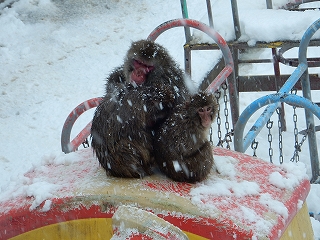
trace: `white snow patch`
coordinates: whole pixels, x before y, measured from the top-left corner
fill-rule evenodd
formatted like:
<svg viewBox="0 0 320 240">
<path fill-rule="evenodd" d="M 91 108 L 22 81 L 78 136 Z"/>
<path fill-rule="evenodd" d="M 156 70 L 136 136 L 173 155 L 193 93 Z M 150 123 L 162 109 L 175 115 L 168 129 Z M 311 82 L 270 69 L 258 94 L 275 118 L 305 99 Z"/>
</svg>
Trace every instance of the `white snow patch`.
<svg viewBox="0 0 320 240">
<path fill-rule="evenodd" d="M 52 202 L 51 200 L 45 200 L 44 204 L 41 210 L 42 212 L 46 212 L 50 210 Z"/>
<path fill-rule="evenodd" d="M 72 109 L 84 100 L 103 95 L 105 90 L 105 78 L 113 68 L 122 65 L 124 55 L 132 41 L 147 37 L 154 28 L 167 20 L 181 17 L 180 1 L 141 1 L 140 5 L 132 1 L 110 1 L 106 2 L 92 1 L 88 4 L 83 1 L 56 1 L 42 0 L 36 1 L 23 0 L 0 2 L 0 64 L 2 68 L 0 72 L 1 85 L 0 98 L 1 102 L 0 119 L 1 132 L 3 140 L 0 147 L 1 175 L 0 188 L 0 202 L 26 195 L 26 190 L 37 199 L 36 206 L 40 200 L 55 194 L 56 188 L 76 178 L 61 179 L 58 184 L 49 181 L 50 168 L 43 163 L 57 165 L 61 164 L 61 171 L 78 160 L 72 155 L 61 156 L 60 139 L 61 129 L 66 118 Z M 294 39 L 299 40 L 304 32 L 319 16 L 319 10 L 302 12 L 279 10 L 288 0 L 273 0 L 273 10 L 266 10 L 265 1 L 254 1 L 244 0 L 238 2 L 242 39 L 251 45 L 260 40 Z M 230 5 L 230 1 L 218 0 L 214 2 L 213 14 L 215 30 L 227 40 L 233 40 L 235 37 Z M 221 51 L 194 51 L 192 58 L 192 81 L 199 82 L 221 57 Z M 183 28 L 170 30 L 171 34 L 165 33 L 156 41 L 166 47 L 180 66 L 184 66 L 184 54 L 182 46 L 185 42 Z M 188 1 L 189 17 L 208 23 L 205 2 L 201 4 L 197 1 Z M 309 211 L 319 214 L 320 190 L 319 185 L 313 183 L 307 201 Z M 240 72 L 249 75 L 270 73 L 272 66 L 263 64 L 251 64 L 247 67 L 241 65 Z M 255 93 L 240 93 L 240 111 L 254 100 L 267 93 L 253 92 Z M 279 178 L 280 188 L 294 187 L 297 181 L 291 176 L 275 176 L 270 177 L 273 184 L 277 184 L 274 178 Z M 217 167 L 221 175 L 233 179 L 232 167 L 215 156 Z M 28 170 L 39 170 L 42 174 L 43 179 L 36 183 L 24 175 Z M 310 157 L 307 151 L 301 151 L 300 160 L 307 164 L 308 173 L 310 178 Z M 216 189 L 217 194 L 228 195 L 231 189 L 226 182 L 220 182 L 221 189 Z M 316 240 L 320 238 L 320 222 L 311 218 Z M 286 146 L 291 138 L 288 134 L 293 132 L 293 123 L 287 120 L 287 132 L 283 134 L 286 139 Z M 270 51 L 249 51 L 247 55 L 252 56 L 257 52 L 259 57 L 270 55 Z M 92 118 L 92 114 L 83 120 L 79 119 L 81 130 Z M 309 57 L 318 57 L 320 51 L 313 47 Z M 292 150 L 284 152 L 284 160 L 288 162 L 292 155 Z M 294 68 L 282 66 L 281 73 L 290 73 Z M 313 101 L 319 102 L 319 91 L 313 91 Z M 34 185 L 28 189 L 31 184 L 40 184 L 46 189 L 43 193 Z M 268 155 L 262 151 L 257 154 L 268 162 Z M 192 201 L 201 200 L 201 194 L 194 194 Z M 297 170 L 297 179 L 305 177 L 304 173 Z M 205 40 L 205 34 L 197 34 L 196 39 Z M 299 129 L 305 129 L 304 121 L 299 121 Z M 7 2 L 14 2 L 10 7 L 5 7 Z M 297 57 L 297 53 L 292 53 L 291 57 Z M 75 127 L 73 135 L 79 133 Z M 312 70 L 319 74 L 318 68 Z M 215 208 L 212 204 L 208 211 Z M 303 166 L 300 171 L 306 171 Z M 192 82 L 191 88 L 195 86 Z"/>
<path fill-rule="evenodd" d="M 232 157 L 228 156 L 214 156 L 214 161 L 218 172 L 223 176 L 229 176 L 230 178 L 234 178 L 236 173 L 236 171 L 234 167 L 238 160 Z"/>
<path fill-rule="evenodd" d="M 296 163 L 285 163 L 280 166 L 285 172 L 285 173 L 284 177 L 280 172 L 274 172 L 270 174 L 269 179 L 270 183 L 277 187 L 282 188 L 290 189 L 291 190 L 295 188 L 303 179 L 308 179 L 308 177 L 306 173 L 306 169 L 304 164 L 300 162 Z"/>
<path fill-rule="evenodd" d="M 34 197 L 34 199 L 30 208 L 30 210 L 33 210 L 41 204 L 44 200 L 54 197 L 56 195 L 52 194 L 61 186 L 43 181 L 40 180 L 39 182 L 36 182 L 28 186 L 27 185 L 25 189 L 26 193 L 26 196 L 30 197 Z M 34 179 L 34 181 L 37 181 L 37 179 Z"/>
<path fill-rule="evenodd" d="M 267 193 L 262 193 L 260 197 L 259 202 L 263 204 L 269 208 L 271 210 L 282 216 L 286 219 L 288 218 L 288 210 L 283 203 L 274 199 L 273 199 L 271 195 Z"/>
<path fill-rule="evenodd" d="M 172 161 L 175 171 L 177 172 L 182 170 L 180 163 L 177 161 Z"/>
</svg>

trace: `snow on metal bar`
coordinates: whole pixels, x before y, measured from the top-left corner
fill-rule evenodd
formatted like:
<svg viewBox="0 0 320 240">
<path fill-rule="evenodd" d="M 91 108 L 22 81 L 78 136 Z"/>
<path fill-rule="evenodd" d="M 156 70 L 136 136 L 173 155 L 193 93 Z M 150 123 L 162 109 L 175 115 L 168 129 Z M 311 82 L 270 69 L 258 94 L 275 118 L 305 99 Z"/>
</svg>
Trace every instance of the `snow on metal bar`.
<svg viewBox="0 0 320 240">
<path fill-rule="evenodd" d="M 231 73 L 233 70 L 234 65 L 232 55 L 230 50 L 225 40 L 221 36 L 221 35 L 212 28 L 205 24 L 195 20 L 191 19 L 174 19 L 166 22 L 162 24 L 157 27 L 149 34 L 148 39 L 149 40 L 155 41 L 160 34 L 169 29 L 182 26 L 185 27 L 192 27 L 204 32 L 214 40 L 219 47 L 223 54 L 224 60 L 226 65 L 224 69 L 220 73 L 209 86 L 206 91 L 211 93 L 216 91 L 219 87 Z"/>
<path fill-rule="evenodd" d="M 292 0 L 284 6 L 284 9 L 291 9 L 295 8 L 301 4 L 313 2 L 319 1 L 317 0 Z"/>
<path fill-rule="evenodd" d="M 85 128 L 70 142 L 70 136 L 72 128 L 75 122 L 79 117 L 82 114 L 86 111 L 90 109 L 98 106 L 102 100 L 102 98 L 92 98 L 79 104 L 68 116 L 64 124 L 61 135 L 61 143 L 62 151 L 65 153 L 69 153 L 76 150 L 85 139 L 90 135 L 91 123 L 91 122 L 87 124 Z"/>
<path fill-rule="evenodd" d="M 300 64 L 302 62 L 307 63 L 307 57 L 306 55 L 308 46 L 311 39 L 314 34 L 319 30 L 320 26 L 320 18 L 314 22 L 306 31 L 302 37 L 299 47 L 299 60 Z"/>
</svg>

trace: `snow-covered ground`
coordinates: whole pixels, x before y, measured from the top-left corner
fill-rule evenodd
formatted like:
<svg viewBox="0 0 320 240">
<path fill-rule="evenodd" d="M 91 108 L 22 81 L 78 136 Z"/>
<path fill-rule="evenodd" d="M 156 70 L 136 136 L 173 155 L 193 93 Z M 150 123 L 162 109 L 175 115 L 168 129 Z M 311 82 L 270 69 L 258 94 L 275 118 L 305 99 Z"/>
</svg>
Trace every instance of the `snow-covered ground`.
<svg viewBox="0 0 320 240">
<path fill-rule="evenodd" d="M 50 161 L 68 161 L 61 152 L 60 141 L 61 130 L 66 117 L 74 107 L 85 100 L 103 95 L 104 91 L 105 78 L 114 67 L 120 65 L 131 41 L 146 38 L 155 27 L 168 20 L 181 17 L 180 1 L 146 0 L 139 1 L 119 0 L 104 1 L 100 0 L 20 0 L 16 2 L 6 0 L 0 3 L 0 130 L 1 134 L 0 155 L 0 201 L 22 194 L 29 195 L 26 191 L 24 174 L 31 169 L 39 168 Z M 241 39 L 251 45 L 260 40 L 270 41 L 288 39 L 299 40 L 309 25 L 319 18 L 319 10 L 300 12 L 276 9 L 286 4 L 289 0 L 273 0 L 275 10 L 266 10 L 265 0 L 239 0 L 238 5 L 242 35 Z M 223 0 L 212 0 L 215 29 L 227 40 L 234 39 L 230 2 Z M 165 46 L 180 65 L 184 65 L 183 53 L 184 35 L 183 28 L 177 28 L 160 36 L 156 41 Z M 220 52 L 203 51 L 193 53 L 192 69 L 194 82 L 199 82 L 220 56 Z M 206 1 L 188 1 L 189 17 L 207 23 Z M 307 202 L 310 211 L 320 214 L 320 186 L 313 184 Z M 262 74 L 272 72 L 272 64 L 253 64 L 240 67 L 241 74 Z M 293 146 L 293 125 L 291 118 L 292 108 L 286 109 L 288 129 L 284 134 L 285 145 Z M 241 93 L 240 98 L 241 111 L 255 99 L 267 93 Z M 93 111 L 88 111 L 77 122 L 72 133 L 73 138 L 92 118 Z M 300 158 L 310 176 L 310 161 L 305 142 Z M 35 197 L 49 196 L 56 189 L 50 185 L 44 186 L 42 190 L 33 191 Z M 316 239 L 320 239 L 320 223 L 311 218 Z M 263 58 L 271 56 L 269 51 L 253 51 L 249 54 Z M 285 162 L 289 163 L 293 153 L 293 148 L 284 151 Z M 311 48 L 307 55 L 319 57 L 320 51 L 316 48 Z M 283 66 L 281 73 L 291 73 L 293 68 Z M 268 162 L 268 154 L 262 151 L 257 154 Z M 313 92 L 313 101 L 320 102 L 320 95 Z M 205 40 L 205 36 L 196 31 L 196 36 L 201 40 Z M 293 50 L 286 54 L 296 57 L 297 53 Z M 303 119 L 304 113 L 299 110 L 298 118 Z M 266 134 L 257 139 L 265 142 Z M 303 121 L 298 127 L 305 128 Z M 318 69 L 309 71 L 320 73 Z M 276 127 L 273 132 L 278 133 Z"/>
</svg>

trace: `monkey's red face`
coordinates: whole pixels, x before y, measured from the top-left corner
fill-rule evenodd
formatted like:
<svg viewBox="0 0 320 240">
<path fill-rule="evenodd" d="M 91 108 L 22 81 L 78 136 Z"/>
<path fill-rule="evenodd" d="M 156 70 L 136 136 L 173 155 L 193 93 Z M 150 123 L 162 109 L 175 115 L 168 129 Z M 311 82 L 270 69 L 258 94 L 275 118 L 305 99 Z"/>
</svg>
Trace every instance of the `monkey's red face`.
<svg viewBox="0 0 320 240">
<path fill-rule="evenodd" d="M 143 63 L 137 60 L 133 60 L 133 71 L 131 72 L 130 79 L 131 81 L 137 83 L 135 84 L 139 85 L 143 84 L 146 81 L 147 77 L 147 76 L 154 68 L 154 66 L 150 66 Z"/>
<path fill-rule="evenodd" d="M 203 127 L 207 128 L 211 126 L 212 122 L 212 107 L 208 106 L 203 107 L 198 109 L 198 113 L 201 119 L 201 123 Z"/>
</svg>

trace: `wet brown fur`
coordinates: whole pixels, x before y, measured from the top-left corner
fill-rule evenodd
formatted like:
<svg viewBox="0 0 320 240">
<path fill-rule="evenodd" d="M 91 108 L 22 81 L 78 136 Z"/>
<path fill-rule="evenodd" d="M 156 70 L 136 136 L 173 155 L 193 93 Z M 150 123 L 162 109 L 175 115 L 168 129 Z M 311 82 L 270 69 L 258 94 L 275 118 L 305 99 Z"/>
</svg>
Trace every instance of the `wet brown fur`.
<svg viewBox="0 0 320 240">
<path fill-rule="evenodd" d="M 214 96 L 203 93 L 198 93 L 193 96 L 189 102 L 179 105 L 174 109 L 174 113 L 166 120 L 156 135 L 154 144 L 155 154 L 155 159 L 161 171 L 169 177 L 176 181 L 193 183 L 205 179 L 212 168 L 214 161 L 212 151 L 212 147 L 209 141 L 207 140 L 210 127 L 203 127 L 201 124 L 201 119 L 198 113 L 198 108 L 206 106 L 211 106 L 211 121 L 213 121 L 217 112 L 218 106 Z"/>
<path fill-rule="evenodd" d="M 107 79 L 106 88 L 106 93 L 101 104 L 97 108 L 94 115 L 91 131 L 92 147 L 101 165 L 107 172 L 114 176 L 118 177 L 139 178 L 152 173 L 152 167 L 154 163 L 153 150 L 153 142 L 154 134 L 167 117 L 175 106 L 185 101 L 188 92 L 183 79 L 183 73 L 169 55 L 163 47 L 151 41 L 143 40 L 132 43 L 128 51 L 123 65 L 115 69 Z M 142 85 L 136 86 L 130 82 L 130 74 L 133 69 L 133 60 L 136 59 L 148 65 L 154 66 L 154 70 L 147 75 L 147 79 Z"/>
</svg>

